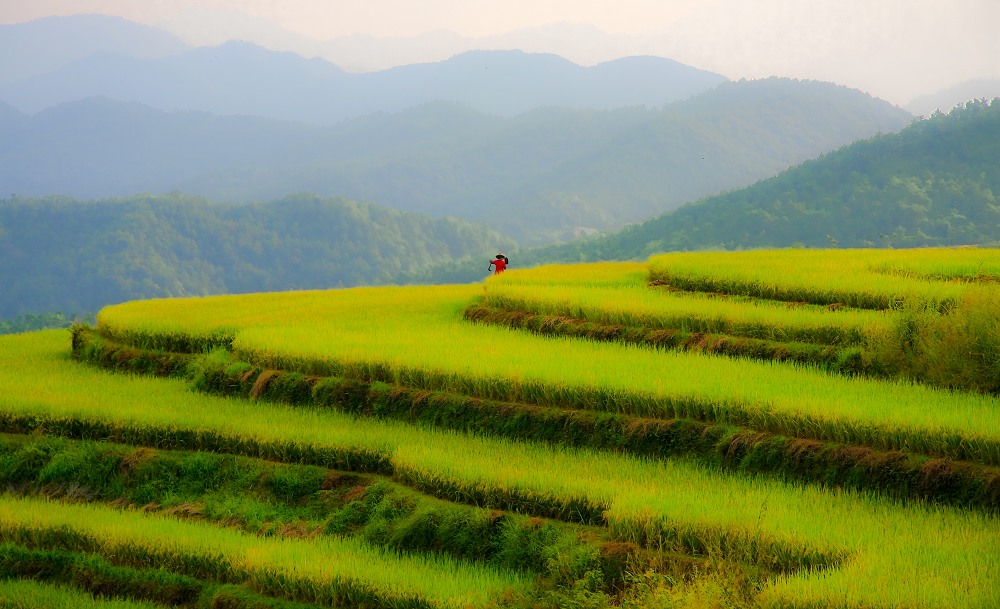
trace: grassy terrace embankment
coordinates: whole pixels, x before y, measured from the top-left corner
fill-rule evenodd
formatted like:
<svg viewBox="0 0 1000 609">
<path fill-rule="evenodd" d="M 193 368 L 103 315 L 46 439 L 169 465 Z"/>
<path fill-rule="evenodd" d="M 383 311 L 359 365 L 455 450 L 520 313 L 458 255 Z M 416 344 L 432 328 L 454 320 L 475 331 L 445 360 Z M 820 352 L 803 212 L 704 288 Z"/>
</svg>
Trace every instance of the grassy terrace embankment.
<svg viewBox="0 0 1000 609">
<path fill-rule="evenodd" d="M 777 434 L 1000 465 L 1000 422 L 996 398 L 942 391 L 899 380 L 852 379 L 803 367 L 671 351 L 659 352 L 635 346 L 534 336 L 506 328 L 468 324 L 461 319 L 461 311 L 481 288 L 470 286 L 453 287 L 360 289 L 337 293 L 276 294 L 191 300 L 147 301 L 107 308 L 98 316 L 102 334 L 145 349 L 159 344 L 159 334 L 176 336 L 189 326 L 193 344 L 230 343 L 235 357 L 257 367 L 455 393 L 487 399 L 662 419 L 686 418 L 747 427 Z M 294 311 L 295 322 L 282 322 L 282 312 Z M 230 338 L 233 326 L 243 328 Z"/>
<path fill-rule="evenodd" d="M 769 302 L 774 290 L 716 297 L 649 287 L 651 271 L 666 285 L 662 262 L 513 271 L 479 286 L 366 289 L 129 303 L 100 312 L 98 334 L 78 328 L 72 343 L 77 357 L 121 370 L 184 377 L 168 379 L 108 373 L 67 360 L 65 338 L 44 333 L 0 340 L 0 428 L 11 434 L 0 452 L 0 472 L 12 492 L 89 501 L 103 520 L 141 531 L 120 548 L 112 532 L 91 528 L 80 511 L 55 524 L 36 522 L 37 499 L 3 499 L 11 514 L 0 526 L 15 564 L 48 564 L 49 582 L 95 581 L 88 573 L 131 569 L 115 581 L 156 579 L 135 562 L 164 563 L 193 590 L 190 606 L 279 606 L 283 603 L 349 604 L 362 596 L 378 606 L 410 606 L 881 607 L 991 607 L 1000 596 L 998 401 L 989 394 L 940 390 L 899 378 L 877 380 L 795 364 L 651 348 L 625 332 L 694 332 L 768 343 L 834 350 L 840 360 L 867 361 L 874 341 L 896 336 L 901 319 L 934 325 L 962 307 L 990 278 L 954 257 L 946 265 L 894 258 L 858 266 L 932 287 L 883 293 L 922 306 L 921 313 Z M 286 544 L 322 559 L 335 551 L 388 555 L 415 565 L 447 565 L 441 575 L 381 579 L 364 566 L 315 575 L 281 553 Z M 464 320 L 472 305 L 503 313 L 540 315 L 574 326 L 619 327 L 598 341 L 581 340 L 590 330 L 551 337 Z M 188 531 L 226 529 L 235 541 L 223 550 L 184 540 L 163 557 L 154 530 L 163 519 Z M 965 275 L 944 293 L 931 289 L 950 273 Z M 226 399 L 190 392 L 187 378 L 198 388 L 233 397 Z M 118 513 L 109 506 L 143 507 L 143 512 Z M 195 533 L 173 532 L 174 540 L 199 539 Z"/>
<path fill-rule="evenodd" d="M 563 506 L 567 513 L 593 510 L 618 539 L 718 556 L 741 557 L 749 561 L 792 570 L 790 576 L 771 579 L 759 596 L 760 606 L 822 606 L 828 597 L 845 598 L 849 606 L 879 606 L 901 597 L 908 606 L 944 607 L 960 592 L 969 598 L 970 606 L 983 606 L 999 592 L 990 574 L 998 568 L 1000 536 L 994 517 L 940 507 L 902 506 L 886 499 L 716 473 L 681 461 L 657 462 L 617 455 L 472 437 L 308 409 L 194 395 L 179 381 L 101 373 L 66 360 L 64 341 L 52 333 L 4 339 L 2 386 L 5 427 L 119 439 L 134 444 L 182 446 L 242 453 L 269 452 L 272 458 L 304 461 L 332 454 L 383 454 L 395 478 L 456 499 L 501 505 L 508 499 L 528 512 L 532 507 Z M 52 380 L 51 391 L 38 393 L 23 380 L 42 373 Z M 838 566 L 834 569 L 795 571 L 808 564 Z"/>
<path fill-rule="evenodd" d="M 835 372 L 886 377 L 903 376 L 948 387 L 976 386 L 971 383 L 915 370 L 900 360 L 897 343 L 908 338 L 900 335 L 901 317 L 906 316 L 913 332 L 927 332 L 944 320 L 961 320 L 971 326 L 970 311 L 996 309 L 998 293 L 995 287 L 1000 271 L 995 249 L 960 248 L 911 251 L 862 250 L 824 251 L 796 250 L 701 254 L 669 254 L 653 257 L 649 263 L 557 265 L 509 275 L 495 282 L 464 312 L 468 319 L 528 329 L 540 333 L 575 336 L 811 365 Z M 990 334 L 983 343 L 972 345 L 983 359 L 996 354 L 987 343 L 996 339 L 989 319 L 983 327 L 968 327 L 964 331 Z M 938 358 L 948 355 L 939 343 L 931 346 Z"/>
<path fill-rule="evenodd" d="M 994 283 L 1000 275 L 997 250 L 974 248 L 927 248 L 918 250 L 769 250 L 710 254 L 666 254 L 652 257 L 649 262 L 649 277 L 684 290 L 739 295 L 781 301 L 843 306 L 874 310 L 887 310 L 915 300 L 944 312 L 957 306 L 974 283 Z"/>
<path fill-rule="evenodd" d="M 668 349 L 680 349 L 790 363 L 811 364 L 831 371 L 887 376 L 886 368 L 864 356 L 863 349 L 873 336 L 887 332 L 891 320 L 884 312 L 843 308 L 832 314 L 827 306 L 678 290 L 662 279 L 651 280 L 647 263 L 599 263 L 586 265 L 558 265 L 507 275 L 501 281 L 492 281 L 481 297 L 467 307 L 463 314 L 468 320 L 530 330 L 537 333 L 630 343 Z"/>
<path fill-rule="evenodd" d="M 99 506 L 86 506 L 18 498 L 0 498 L 0 535 L 6 542 L 43 550 L 58 549 L 89 553 L 132 566 L 155 565 L 186 576 L 228 583 L 245 583 L 254 590 L 313 603 L 353 606 L 421 607 L 481 605 L 508 589 L 526 587 L 527 582 L 445 559 L 396 555 L 356 541 L 329 536 L 305 540 L 275 537 L 261 538 L 214 526 Z"/>
</svg>

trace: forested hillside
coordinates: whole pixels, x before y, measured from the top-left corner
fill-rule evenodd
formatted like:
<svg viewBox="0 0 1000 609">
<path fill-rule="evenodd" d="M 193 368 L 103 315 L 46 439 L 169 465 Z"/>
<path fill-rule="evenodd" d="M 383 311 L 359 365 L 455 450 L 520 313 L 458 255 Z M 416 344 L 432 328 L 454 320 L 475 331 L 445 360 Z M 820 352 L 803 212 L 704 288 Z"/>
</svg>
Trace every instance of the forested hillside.
<svg viewBox="0 0 1000 609">
<path fill-rule="evenodd" d="M 604 111 L 545 108 L 508 118 L 483 114 L 457 104 L 435 103 L 394 114 L 375 114 L 328 129 L 248 117 L 221 117 L 202 113 L 162 112 L 139 104 L 90 99 L 27 116 L 10 108 L 0 109 L 0 182 L 8 193 L 30 196 L 62 195 L 86 199 L 180 190 L 216 201 L 238 202 L 277 198 L 304 191 L 368 201 L 403 210 L 484 222 L 526 244 L 539 245 L 565 240 L 590 230 L 608 230 L 643 220 L 690 201 L 774 175 L 787 167 L 861 138 L 902 128 L 911 118 L 906 112 L 855 90 L 826 83 L 771 79 L 725 84 L 693 98 L 656 109 L 636 108 Z"/>
<path fill-rule="evenodd" d="M 332 287 L 382 283 L 394 275 L 473 253 L 482 253 L 481 272 L 485 275 L 485 259 L 511 242 L 488 229 L 450 218 L 437 219 L 342 199 L 297 195 L 271 202 L 231 206 L 214 204 L 194 197 L 175 194 L 164 196 L 139 196 L 114 200 L 78 201 L 61 198 L 38 199 L 0 198 L 0 321 L 29 313 L 60 312 L 70 315 L 95 312 L 104 305 L 133 299 Z"/>
<path fill-rule="evenodd" d="M 518 260 L 523 264 L 557 261 L 577 261 L 643 258 L 660 251 L 789 247 L 913 247 L 997 243 L 1000 236 L 1000 99 L 972 101 L 962 107 L 915 122 L 899 133 L 877 136 L 845 147 L 746 188 L 702 200 L 608 236 L 523 253 Z"/>
</svg>

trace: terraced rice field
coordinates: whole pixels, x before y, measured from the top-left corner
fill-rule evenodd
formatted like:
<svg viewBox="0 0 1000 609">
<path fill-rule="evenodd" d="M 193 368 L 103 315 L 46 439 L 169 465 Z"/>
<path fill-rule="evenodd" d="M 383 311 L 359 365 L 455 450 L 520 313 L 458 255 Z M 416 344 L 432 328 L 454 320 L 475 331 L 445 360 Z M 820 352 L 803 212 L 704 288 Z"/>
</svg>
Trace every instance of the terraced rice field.
<svg viewBox="0 0 1000 609">
<path fill-rule="evenodd" d="M 602 607 L 994 607 L 1000 602 L 1000 401 L 993 394 L 940 389 L 872 366 L 871 346 L 892 336 L 911 305 L 937 316 L 959 315 L 970 294 L 993 290 L 995 251 L 967 249 L 911 252 L 769 252 L 661 256 L 644 263 L 577 265 L 508 272 L 477 286 L 360 289 L 133 302 L 102 310 L 96 330 L 76 328 L 72 351 L 65 331 L 0 338 L 0 474 L 9 494 L 0 498 L 0 575 L 43 581 L 45 594 L 77 593 L 181 606 Z M 29 597 L 43 592 L 18 578 L 0 594 Z M 849 370 L 814 355 L 823 352 L 858 364 Z M 890 278 L 873 289 L 870 276 Z"/>
</svg>

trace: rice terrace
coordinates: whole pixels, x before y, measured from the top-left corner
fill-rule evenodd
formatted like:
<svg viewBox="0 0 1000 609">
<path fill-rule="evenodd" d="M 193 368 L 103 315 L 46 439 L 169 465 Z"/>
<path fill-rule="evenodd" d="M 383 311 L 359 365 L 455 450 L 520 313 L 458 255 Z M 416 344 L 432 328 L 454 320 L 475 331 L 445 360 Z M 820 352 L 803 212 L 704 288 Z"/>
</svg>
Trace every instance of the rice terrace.
<svg viewBox="0 0 1000 609">
<path fill-rule="evenodd" d="M 908 250 L 766 250 L 656 255 L 644 262 L 555 265 L 504 272 L 479 284 L 368 288 L 135 301 L 103 308 L 95 326 L 0 336 L 0 600 L 0 607 L 86 607 L 297 608 L 317 607 L 990 608 L 1000 600 L 1000 249 L 955 248 Z"/>
</svg>

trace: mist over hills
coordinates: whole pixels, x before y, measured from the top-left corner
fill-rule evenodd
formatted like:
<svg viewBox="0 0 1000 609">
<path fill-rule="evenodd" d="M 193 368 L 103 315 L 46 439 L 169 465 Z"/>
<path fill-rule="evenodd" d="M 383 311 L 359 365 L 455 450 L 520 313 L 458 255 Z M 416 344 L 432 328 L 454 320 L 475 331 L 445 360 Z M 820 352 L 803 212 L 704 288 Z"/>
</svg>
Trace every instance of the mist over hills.
<svg viewBox="0 0 1000 609">
<path fill-rule="evenodd" d="M 0 26 L 0 47 L 9 57 L 28 57 L 19 68 L 0 69 L 0 99 L 24 112 L 33 113 L 59 104 L 95 96 L 140 103 L 162 110 L 197 110 L 222 115 L 247 115 L 327 125 L 374 112 L 394 112 L 432 101 L 458 101 L 486 113 L 511 116 L 542 106 L 605 109 L 633 106 L 655 107 L 700 93 L 726 80 L 723 76 L 658 57 L 629 57 L 586 68 L 554 55 L 506 51 L 468 51 L 440 62 L 406 65 L 368 73 L 349 73 L 321 58 L 305 58 L 295 53 L 272 51 L 250 43 L 230 41 L 217 46 L 190 48 L 166 32 L 115 18 L 90 15 L 70 18 L 52 18 L 16 25 Z M 59 39 L 54 49 L 39 48 L 38 40 Z"/>
<path fill-rule="evenodd" d="M 176 36 L 161 29 L 141 25 L 122 18 L 104 15 L 87 14 L 68 17 L 47 17 L 20 24 L 0 24 L 0 57 L 17 59 L 0 61 L 0 85 L 53 71 L 97 53 L 118 53 L 141 59 L 152 59 L 181 53 L 191 48 Z"/>
<path fill-rule="evenodd" d="M 994 244 L 1000 239 L 1000 97 L 989 101 L 973 101 L 946 114 L 939 114 L 913 123 L 898 133 L 881 135 L 851 144 L 753 185 L 716 196 L 709 197 L 611 235 L 523 252 L 513 258 L 523 265 L 552 262 L 642 259 L 661 251 L 798 247 L 910 247 Z M 422 277 L 422 281 L 463 280 L 461 263 Z"/>
<path fill-rule="evenodd" d="M 608 111 L 544 108 L 510 117 L 483 114 L 460 104 L 434 103 L 391 114 L 374 114 L 327 128 L 248 117 L 224 117 L 203 113 L 158 111 L 142 105 L 94 98 L 58 106 L 30 116 L 0 109 L 0 181 L 10 193 L 33 197 L 56 194 L 80 198 L 98 198 L 177 190 L 222 202 L 276 199 L 292 192 L 311 191 L 323 196 L 343 196 L 409 211 L 490 223 L 495 229 L 529 245 L 568 239 L 581 230 L 605 230 L 645 219 L 706 195 L 745 185 L 859 138 L 900 129 L 912 118 L 904 111 L 859 92 L 830 84 L 782 79 L 726 83 L 690 99 L 655 109 L 630 108 Z"/>
<path fill-rule="evenodd" d="M 998 163 L 982 137 L 996 133 L 987 125 L 952 138 L 953 124 L 935 117 L 890 136 L 913 119 L 909 112 L 861 92 L 829 83 L 776 78 L 737 82 L 663 58 L 632 57 L 584 68 L 557 56 L 516 51 L 472 51 L 438 62 L 353 75 L 326 61 L 235 42 L 194 49 L 161 30 L 103 16 L 81 16 L 0 27 L 0 53 L 26 59 L 0 66 L 0 186 L 0 281 L 5 287 L 0 317 L 46 311 L 87 312 L 109 303 L 134 298 L 374 284 L 420 276 L 426 281 L 468 281 L 482 278 L 482 255 L 553 243 L 642 221 L 620 233 L 516 254 L 513 268 L 540 262 L 640 258 L 660 249 L 947 244 L 989 239 L 1000 220 L 991 215 L 999 185 L 971 171 L 995 175 Z M 957 88 L 923 102 L 940 104 L 967 90 Z M 978 125 L 982 115 L 967 108 L 966 123 Z M 963 160 L 945 170 L 936 155 Z M 766 179 L 820 155 L 773 181 Z"/>
<path fill-rule="evenodd" d="M 976 79 L 957 84 L 942 90 L 917 97 L 907 104 L 905 108 L 915 115 L 926 116 L 938 111 L 947 112 L 958 105 L 963 105 L 968 101 L 978 99 L 991 99 L 1000 96 L 1000 79 Z"/>
</svg>

